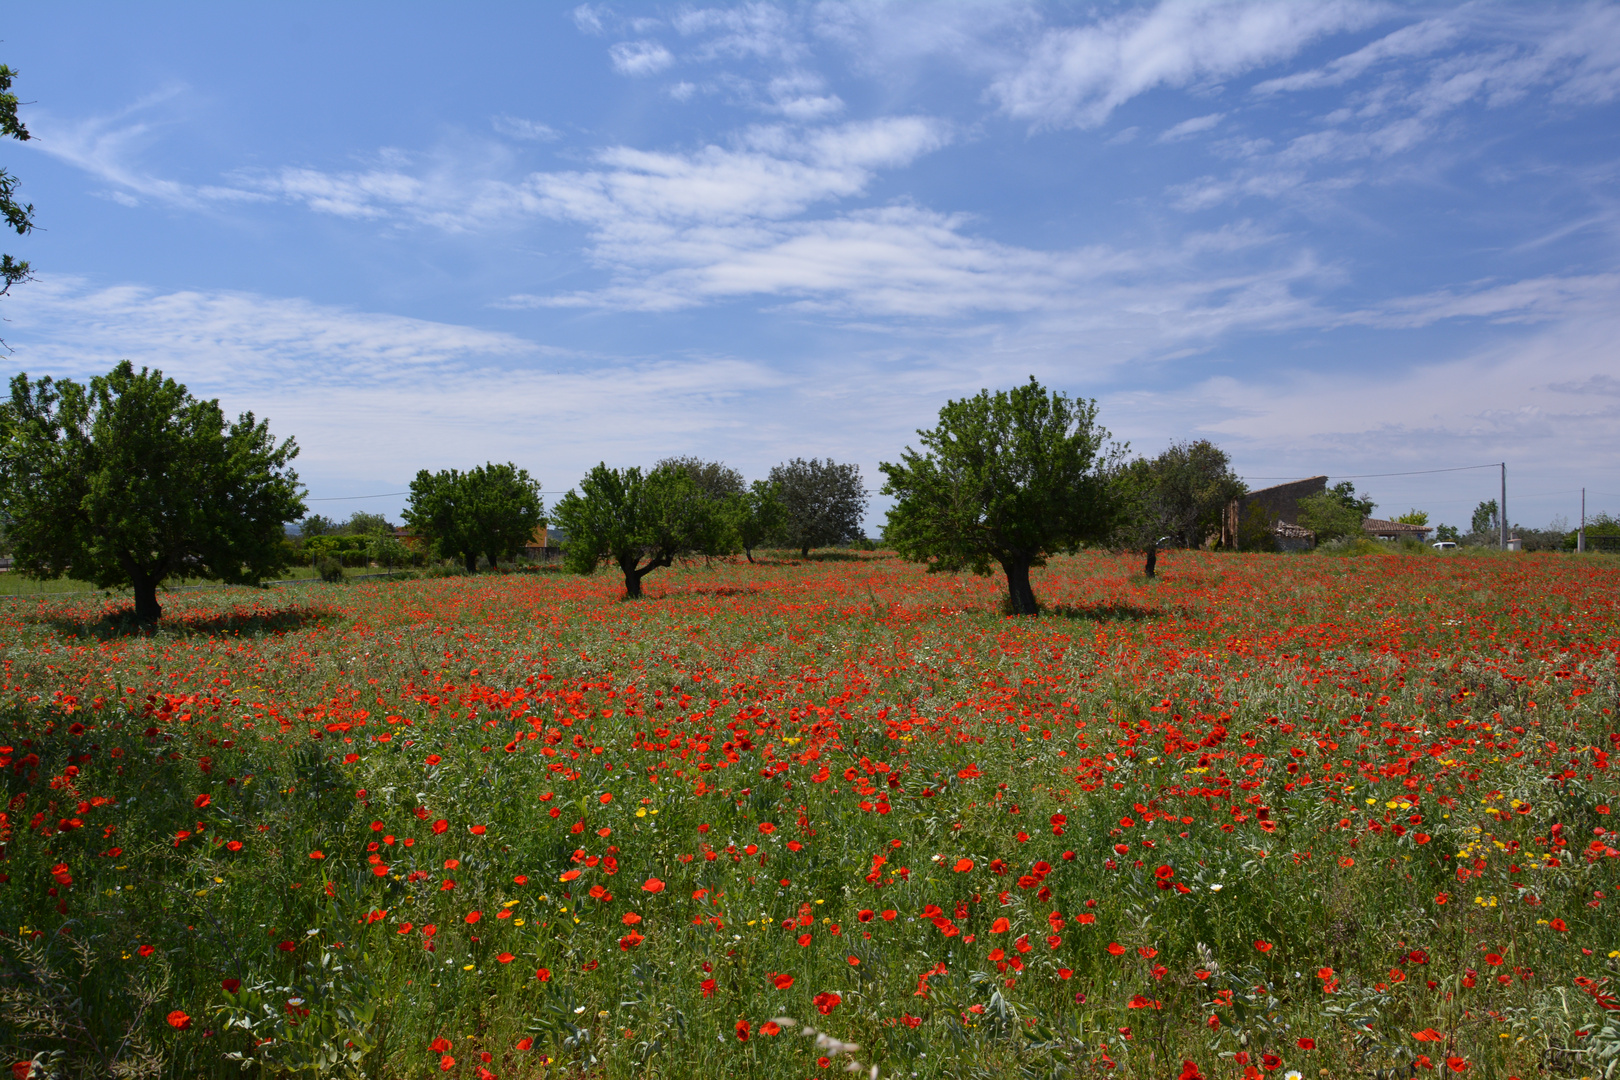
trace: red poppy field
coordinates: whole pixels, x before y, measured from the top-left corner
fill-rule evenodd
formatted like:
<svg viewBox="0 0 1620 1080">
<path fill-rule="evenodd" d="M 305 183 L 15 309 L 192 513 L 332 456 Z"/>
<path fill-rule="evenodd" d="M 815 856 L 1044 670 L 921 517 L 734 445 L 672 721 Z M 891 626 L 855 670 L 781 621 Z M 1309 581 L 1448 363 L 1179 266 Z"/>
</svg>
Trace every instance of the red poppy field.
<svg viewBox="0 0 1620 1080">
<path fill-rule="evenodd" d="M 1620 1072 L 1619 804 L 1620 561 L 1597 557 L 1285 557 L 1167 553 L 1149 582 L 1134 558 L 1081 554 L 1035 573 L 1042 617 L 1001 617 L 999 580 L 937 575 L 881 555 L 802 563 L 690 565 L 650 576 L 646 600 L 622 603 L 614 578 L 541 574 L 170 595 L 155 636 L 121 635 L 104 599 L 23 600 L 0 607 L 5 682 L 0 829 L 0 1038 L 15 1076 L 539 1076 L 962 1077 L 1613 1076 Z"/>
</svg>

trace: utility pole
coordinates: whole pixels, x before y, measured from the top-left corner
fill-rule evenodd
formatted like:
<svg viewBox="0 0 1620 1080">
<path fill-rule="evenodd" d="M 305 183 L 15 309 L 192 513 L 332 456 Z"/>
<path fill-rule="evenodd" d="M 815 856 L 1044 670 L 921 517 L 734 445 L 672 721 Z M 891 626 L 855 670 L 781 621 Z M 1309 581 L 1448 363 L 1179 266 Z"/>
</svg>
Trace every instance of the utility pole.
<svg viewBox="0 0 1620 1080">
<path fill-rule="evenodd" d="M 1506 508 L 1506 493 L 1505 462 L 1500 464 L 1501 472 L 1501 486 L 1499 510 L 1500 514 L 1500 548 L 1505 551 L 1508 547 L 1509 529 Z"/>
<path fill-rule="evenodd" d="M 1585 490 L 1583 486 L 1581 490 L 1581 503 L 1580 526 L 1577 536 L 1577 553 L 1584 553 L 1585 549 Z"/>
</svg>

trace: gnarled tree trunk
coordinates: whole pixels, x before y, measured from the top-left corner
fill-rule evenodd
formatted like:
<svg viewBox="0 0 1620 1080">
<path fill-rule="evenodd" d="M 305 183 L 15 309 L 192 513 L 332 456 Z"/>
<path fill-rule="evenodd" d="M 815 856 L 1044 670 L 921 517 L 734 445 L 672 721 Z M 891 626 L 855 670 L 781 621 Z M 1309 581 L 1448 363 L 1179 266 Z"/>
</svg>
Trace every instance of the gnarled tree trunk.
<svg viewBox="0 0 1620 1080">
<path fill-rule="evenodd" d="M 478 556 L 476 552 L 464 552 L 464 562 L 467 573 L 474 574 L 477 572 L 477 564 Z"/>
<path fill-rule="evenodd" d="M 154 623 L 160 619 L 162 610 L 156 598 L 156 590 L 160 580 L 157 575 L 136 571 L 131 573 L 131 583 L 135 601 L 135 617 L 139 622 Z"/>
<path fill-rule="evenodd" d="M 1014 614 L 1023 615 L 1038 615 L 1039 607 L 1029 581 L 1030 560 L 1026 558 L 1009 558 L 1001 561 L 1008 583 L 1010 607 Z"/>
</svg>

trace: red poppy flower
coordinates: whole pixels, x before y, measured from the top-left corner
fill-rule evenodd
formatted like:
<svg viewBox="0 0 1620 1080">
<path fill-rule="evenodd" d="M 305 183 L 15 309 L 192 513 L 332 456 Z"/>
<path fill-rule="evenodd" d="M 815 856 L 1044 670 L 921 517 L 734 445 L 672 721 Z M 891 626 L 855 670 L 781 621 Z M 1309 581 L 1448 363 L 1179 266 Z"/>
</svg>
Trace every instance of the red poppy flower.
<svg viewBox="0 0 1620 1080">
<path fill-rule="evenodd" d="M 455 1068 L 456 1062 L 455 1058 L 449 1055 L 445 1055 L 441 1058 L 439 1066 L 442 1072 L 448 1072 Z"/>
<path fill-rule="evenodd" d="M 1126 1006 L 1130 1009 L 1153 1009 L 1157 1010 L 1163 1008 L 1163 1003 L 1159 1001 L 1148 998 L 1146 996 L 1138 994 L 1133 996 Z"/>
<path fill-rule="evenodd" d="M 501 964 L 510 964 L 515 958 L 515 956 L 509 952 L 503 952 L 498 954 L 497 959 Z"/>
<path fill-rule="evenodd" d="M 1002 917 L 995 920 L 990 929 L 990 932 L 996 934 L 1007 933 L 1010 929 L 1010 923 L 1007 918 Z"/>
<path fill-rule="evenodd" d="M 1421 1042 L 1439 1042 L 1444 1041 L 1444 1035 L 1431 1028 L 1426 1028 L 1420 1031 L 1410 1033 L 1415 1040 Z"/>
<path fill-rule="evenodd" d="M 746 1042 L 750 1036 L 750 1026 L 747 1020 L 741 1019 L 736 1023 L 735 1030 L 737 1040 L 741 1042 Z"/>
<path fill-rule="evenodd" d="M 797 944 L 801 947 L 807 947 L 811 944 L 812 936 L 810 933 L 803 933 L 797 939 Z"/>
<path fill-rule="evenodd" d="M 1316 1049 L 1316 1044 L 1314 1039 L 1309 1037 L 1302 1037 L 1297 1040 L 1296 1044 L 1301 1050 L 1310 1051 Z"/>
<path fill-rule="evenodd" d="M 1553 918 L 1549 925 L 1554 931 L 1561 932 L 1566 932 L 1568 928 L 1564 920 L 1560 918 Z M 1450 1058 L 1447 1063 L 1450 1064 Z"/>
<path fill-rule="evenodd" d="M 231 978 L 226 978 L 221 981 L 221 985 L 224 990 L 229 993 L 234 994 L 239 990 L 241 983 L 241 979 Z"/>
<path fill-rule="evenodd" d="M 972 871 L 974 868 L 974 864 L 972 860 L 964 857 L 958 859 L 954 866 L 954 871 L 959 873 Z"/>
<path fill-rule="evenodd" d="M 550 969 L 542 967 L 536 971 L 536 977 L 540 982 L 550 982 L 551 974 Z"/>
<path fill-rule="evenodd" d="M 522 1051 L 526 1051 L 532 1048 L 534 1039 L 531 1037 L 526 1037 L 519 1040 L 515 1045 L 515 1049 Z"/>
<path fill-rule="evenodd" d="M 762 834 L 768 835 L 776 832 L 776 826 L 770 822 L 760 822 L 757 827 L 758 831 Z"/>
<path fill-rule="evenodd" d="M 822 992 L 815 995 L 812 1002 L 820 1014 L 824 1016 L 829 1015 L 841 1002 L 841 996 L 832 992 Z"/>
<path fill-rule="evenodd" d="M 189 1015 L 182 1011 L 177 1009 L 169 1013 L 166 1018 L 167 1023 L 174 1029 L 183 1031 L 189 1029 L 192 1023 L 192 1019 Z"/>
<path fill-rule="evenodd" d="M 1449 1056 L 1446 1060 L 1447 1067 L 1454 1073 L 1461 1073 L 1467 1070 L 1468 1064 L 1465 1059 L 1457 1056 Z"/>
<path fill-rule="evenodd" d="M 211 795 L 207 794 L 198 794 L 194 800 L 194 806 L 199 809 L 205 808 L 209 806 L 211 802 Z"/>
<path fill-rule="evenodd" d="M 1107 946 L 1107 950 L 1111 955 L 1118 956 L 1122 955 L 1127 951 L 1126 947 L 1116 942 L 1112 942 Z"/>
<path fill-rule="evenodd" d="M 481 911 L 475 910 L 466 915 L 464 921 L 470 925 L 475 924 L 481 920 Z"/>
<path fill-rule="evenodd" d="M 858 921 L 864 923 L 872 921 L 875 916 L 874 912 L 869 909 L 863 909 L 856 914 Z"/>
<path fill-rule="evenodd" d="M 446 819 L 439 819 L 434 821 L 431 827 L 433 833 L 437 835 L 442 834 L 447 831 L 449 824 Z"/>
<path fill-rule="evenodd" d="M 776 974 L 768 976 L 778 990 L 785 990 L 791 987 L 794 982 L 794 976 L 787 974 Z"/>
<path fill-rule="evenodd" d="M 650 877 L 641 887 L 643 891 L 655 894 L 665 890 L 665 883 L 655 877 Z"/>
<path fill-rule="evenodd" d="M 1264 941 L 1256 941 L 1254 944 L 1255 948 L 1262 953 L 1268 953 L 1272 950 L 1273 946 L 1272 944 Z"/>
<path fill-rule="evenodd" d="M 452 1043 L 448 1040 L 441 1036 L 435 1039 L 430 1045 L 430 1050 L 435 1053 L 443 1054 L 452 1049 Z"/>
<path fill-rule="evenodd" d="M 638 946 L 645 940 L 644 935 L 634 930 L 632 930 L 618 941 L 621 951 L 627 951 Z"/>
</svg>

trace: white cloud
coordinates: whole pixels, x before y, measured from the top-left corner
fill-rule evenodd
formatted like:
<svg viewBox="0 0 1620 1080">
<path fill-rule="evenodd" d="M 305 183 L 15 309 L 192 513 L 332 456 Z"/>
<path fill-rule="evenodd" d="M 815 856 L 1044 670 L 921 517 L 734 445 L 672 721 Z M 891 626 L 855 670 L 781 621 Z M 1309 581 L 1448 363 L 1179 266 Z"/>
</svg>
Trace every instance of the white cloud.
<svg viewBox="0 0 1620 1080">
<path fill-rule="evenodd" d="M 1446 319 L 1482 318 L 1496 324 L 1535 323 L 1574 319 L 1599 318 L 1620 309 L 1620 273 L 1569 276 L 1547 276 L 1502 284 L 1481 283 L 1473 289 L 1445 289 L 1388 302 L 1376 308 L 1343 315 L 1342 323 L 1406 329 L 1425 327 Z"/>
<path fill-rule="evenodd" d="M 34 366 L 36 356 L 77 375 L 105 372 L 118 359 L 127 358 L 212 384 L 237 381 L 257 388 L 286 379 L 305 387 L 452 369 L 459 366 L 518 360 L 546 352 L 534 344 L 508 334 L 406 317 L 364 313 L 298 299 L 278 299 L 247 293 L 216 291 L 161 292 L 141 286 L 94 287 L 82 279 L 44 276 L 6 300 L 16 354 L 11 359 L 20 367 Z"/>
<path fill-rule="evenodd" d="M 497 132 L 510 138 L 532 141 L 553 141 L 559 138 L 559 133 L 548 125 L 527 119 L 501 114 L 492 118 L 492 125 Z"/>
<path fill-rule="evenodd" d="M 1177 141 L 1211 129 L 1218 125 L 1224 117 L 1225 113 L 1215 113 L 1188 119 L 1172 126 L 1161 134 L 1157 140 L 1162 143 Z"/>
<path fill-rule="evenodd" d="M 837 95 L 825 91 L 825 85 L 820 77 L 807 72 L 796 72 L 773 78 L 767 87 L 773 101 L 773 110 L 792 120 L 803 122 L 822 120 L 843 110 L 845 104 Z"/>
<path fill-rule="evenodd" d="M 185 87 L 173 85 L 142 97 L 130 105 L 111 114 L 75 121 L 62 119 L 44 110 L 32 110 L 28 121 L 34 137 L 25 145 L 64 161 L 113 186 L 108 196 L 125 206 L 135 206 L 143 198 L 195 209 L 214 204 L 263 200 L 264 195 L 237 187 L 190 184 L 154 176 L 133 161 L 160 136 L 163 121 L 151 117 L 152 112 L 184 95 Z"/>
<path fill-rule="evenodd" d="M 803 132 L 774 127 L 750 129 L 737 150 L 712 145 L 690 154 L 662 153 L 619 147 L 600 152 L 596 169 L 581 172 L 533 174 L 523 185 L 545 213 L 584 222 L 633 242 L 652 224 L 676 221 L 737 222 L 752 218 L 778 219 L 791 216 L 822 200 L 860 194 L 879 168 L 899 167 L 946 144 L 951 137 L 948 126 L 926 117 L 895 117 Z"/>
<path fill-rule="evenodd" d="M 1149 11 L 1136 11 L 1085 26 L 1049 29 L 1042 34 L 1020 66 L 996 79 L 988 91 L 1008 115 L 1039 127 L 1094 127 L 1104 123 L 1115 108 L 1132 98 L 1159 87 L 1177 88 L 1230 78 L 1292 57 L 1307 45 L 1327 35 L 1367 25 L 1377 17 L 1377 7 L 1354 0 L 1324 0 L 1311 4 L 1286 0 L 1247 0 L 1196 4 L 1190 0 L 1165 0 Z"/>
<path fill-rule="evenodd" d="M 603 16 L 606 10 L 603 5 L 595 5 L 587 3 L 578 6 L 571 13 L 577 27 L 581 32 L 596 35 L 602 35 L 605 31 Z"/>
<path fill-rule="evenodd" d="M 1248 196 L 1314 199 L 1327 190 L 1395 176 L 1388 166 L 1362 173 L 1342 170 L 1347 163 L 1381 163 L 1437 145 L 1460 142 L 1477 129 L 1464 111 L 1472 106 L 1499 110 L 1540 92 L 1548 104 L 1592 106 L 1620 98 L 1620 7 L 1596 6 L 1578 9 L 1466 9 L 1404 27 L 1324 66 L 1262 82 L 1254 93 L 1272 97 L 1287 92 L 1350 86 L 1342 106 L 1319 118 L 1317 129 L 1298 136 L 1274 151 L 1264 148 L 1238 154 L 1245 162 L 1225 178 L 1209 176 L 1173 187 L 1169 192 L 1180 208 L 1200 210 Z"/>
<path fill-rule="evenodd" d="M 782 8 L 766 3 L 747 3 L 736 7 L 685 9 L 672 20 L 675 28 L 681 35 L 703 39 L 696 53 L 698 59 L 708 60 L 720 58 L 793 60 L 802 56 L 805 50 L 795 31 L 792 18 Z"/>
<path fill-rule="evenodd" d="M 271 419 L 277 436 L 296 435 L 304 449 L 299 466 L 326 475 L 411 476 L 418 467 L 439 467 L 525 452 L 547 466 L 546 478 L 565 486 L 602 456 L 631 464 L 691 443 L 697 431 L 743 423 L 727 415 L 740 397 L 778 386 L 782 380 L 761 365 L 720 357 L 689 362 L 579 357 L 507 334 L 452 324 L 344 309 L 297 299 L 228 292 L 162 292 L 138 286 L 96 287 L 77 279 L 44 276 L 7 301 L 13 369 L 82 379 L 107 372 L 120 358 L 161 369 L 203 397 L 221 397 L 228 410 L 250 409 Z"/>
<path fill-rule="evenodd" d="M 1452 19 L 1436 18 L 1403 27 L 1321 68 L 1264 81 L 1254 87 L 1252 92 L 1262 95 L 1340 85 L 1365 73 L 1376 66 L 1390 62 L 1430 54 L 1455 41 L 1461 32 L 1461 26 Z"/>
<path fill-rule="evenodd" d="M 674 61 L 673 55 L 662 45 L 653 41 L 616 42 L 609 50 L 610 59 L 615 69 L 622 74 L 633 76 L 645 76 L 655 74 L 670 67 Z"/>
</svg>

